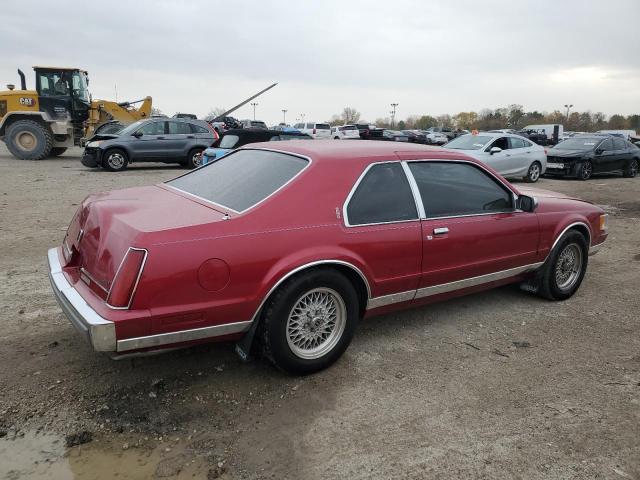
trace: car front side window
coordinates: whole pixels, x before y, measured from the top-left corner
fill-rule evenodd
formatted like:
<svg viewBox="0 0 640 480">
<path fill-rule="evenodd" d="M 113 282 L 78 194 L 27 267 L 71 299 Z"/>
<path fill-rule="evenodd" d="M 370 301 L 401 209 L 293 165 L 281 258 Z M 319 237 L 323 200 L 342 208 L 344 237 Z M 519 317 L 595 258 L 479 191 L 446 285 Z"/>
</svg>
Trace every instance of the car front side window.
<svg viewBox="0 0 640 480">
<path fill-rule="evenodd" d="M 165 132 L 165 122 L 151 122 L 144 125 L 137 131 L 143 135 L 163 135 Z"/>
<path fill-rule="evenodd" d="M 493 147 L 497 147 L 501 149 L 501 150 L 505 150 L 509 149 L 509 145 L 508 138 L 506 137 L 499 137 L 492 143 L 486 147 L 485 151 L 489 152 Z"/>
<path fill-rule="evenodd" d="M 356 187 L 348 201 L 345 221 L 351 226 L 398 222 L 418 219 L 416 204 L 407 177 L 399 161 L 390 163 L 376 164 L 369 168 Z"/>
<path fill-rule="evenodd" d="M 427 218 L 436 218 L 462 216 L 513 211 L 513 194 L 487 173 L 473 164 L 453 162 L 431 162 L 409 162 L 409 168 L 414 177 L 420 193 Z"/>
</svg>

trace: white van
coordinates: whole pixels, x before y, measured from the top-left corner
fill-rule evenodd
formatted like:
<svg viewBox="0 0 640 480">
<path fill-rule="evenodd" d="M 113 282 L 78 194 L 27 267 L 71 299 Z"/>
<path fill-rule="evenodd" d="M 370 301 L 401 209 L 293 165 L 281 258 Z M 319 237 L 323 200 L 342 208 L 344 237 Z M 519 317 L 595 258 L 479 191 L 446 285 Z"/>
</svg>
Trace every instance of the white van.
<svg viewBox="0 0 640 480">
<path fill-rule="evenodd" d="M 636 137 L 637 135 L 635 131 L 636 130 L 600 130 L 595 133 L 608 134 L 617 136 L 621 136 L 626 140 L 630 140 L 631 137 Z"/>
<path fill-rule="evenodd" d="M 548 141 L 552 141 L 554 134 L 554 128 L 558 125 L 558 142 L 562 138 L 564 131 L 562 124 L 541 124 L 537 125 L 529 125 L 524 127 L 523 130 L 527 130 L 542 131 L 546 134 Z"/>
<path fill-rule="evenodd" d="M 305 122 L 307 123 L 299 123 L 295 124 L 293 128 L 297 129 L 301 132 L 308 134 L 315 139 L 327 139 L 331 138 L 331 126 L 327 123 Z"/>
</svg>

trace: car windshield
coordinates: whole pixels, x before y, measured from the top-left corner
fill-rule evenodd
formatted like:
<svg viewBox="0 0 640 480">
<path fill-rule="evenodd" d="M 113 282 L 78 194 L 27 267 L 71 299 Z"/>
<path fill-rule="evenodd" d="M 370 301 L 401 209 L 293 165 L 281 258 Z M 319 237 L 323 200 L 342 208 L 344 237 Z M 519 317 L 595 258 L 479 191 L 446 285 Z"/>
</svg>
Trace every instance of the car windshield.
<svg viewBox="0 0 640 480">
<path fill-rule="evenodd" d="M 458 149 L 463 150 L 479 150 L 486 146 L 494 137 L 490 136 L 474 135 L 463 135 L 447 143 L 446 148 Z"/>
<path fill-rule="evenodd" d="M 234 146 L 238 143 L 239 137 L 238 135 L 224 135 L 220 141 L 220 142 L 218 146 L 220 148 L 230 149 L 235 147 Z"/>
<path fill-rule="evenodd" d="M 572 137 L 557 144 L 554 148 L 562 150 L 593 150 L 596 145 L 600 142 L 601 138 L 588 137 L 586 138 Z"/>
<path fill-rule="evenodd" d="M 135 131 L 147 121 L 148 120 L 139 120 L 127 126 L 118 132 L 121 135 L 127 135 L 132 133 Z"/>
<path fill-rule="evenodd" d="M 300 157 L 284 153 L 261 150 L 238 150 L 212 163 L 165 183 L 172 187 L 239 213 L 251 208 L 264 200 L 290 181 L 308 165 L 309 161 Z"/>
</svg>

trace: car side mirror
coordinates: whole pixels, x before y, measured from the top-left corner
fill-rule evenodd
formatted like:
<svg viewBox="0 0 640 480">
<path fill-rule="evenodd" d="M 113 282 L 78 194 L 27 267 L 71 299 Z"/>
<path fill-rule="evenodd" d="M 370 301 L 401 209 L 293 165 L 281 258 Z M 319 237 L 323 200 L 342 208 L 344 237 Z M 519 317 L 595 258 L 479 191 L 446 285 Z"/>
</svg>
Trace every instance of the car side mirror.
<svg viewBox="0 0 640 480">
<path fill-rule="evenodd" d="M 597 155 L 601 155 L 604 151 L 604 149 L 600 148 L 599 148 L 595 150 L 595 154 Z"/>
<path fill-rule="evenodd" d="M 132 132 L 132 136 L 137 137 L 135 138 L 139 138 L 144 134 L 141 131 L 137 131 L 133 133 Z"/>
<path fill-rule="evenodd" d="M 535 197 L 524 195 L 520 195 L 517 200 L 516 205 L 517 209 L 527 212 L 531 213 L 535 211 L 538 205 L 538 202 Z"/>
<path fill-rule="evenodd" d="M 492 155 L 496 153 L 498 153 L 502 151 L 502 149 L 498 147 L 492 147 L 489 152 Z"/>
</svg>

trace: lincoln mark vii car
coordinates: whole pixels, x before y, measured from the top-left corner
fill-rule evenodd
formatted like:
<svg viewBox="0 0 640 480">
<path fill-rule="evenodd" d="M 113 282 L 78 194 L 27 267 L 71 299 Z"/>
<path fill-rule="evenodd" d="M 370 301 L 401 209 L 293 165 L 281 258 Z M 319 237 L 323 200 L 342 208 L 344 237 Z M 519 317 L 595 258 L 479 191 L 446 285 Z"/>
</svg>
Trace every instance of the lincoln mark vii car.
<svg viewBox="0 0 640 480">
<path fill-rule="evenodd" d="M 548 191 L 514 187 L 488 167 L 461 152 L 411 144 L 379 142 L 299 142 L 259 143 L 238 149 L 215 162 L 162 184 L 90 195 L 80 204 L 60 247 L 48 251 L 52 288 L 63 310 L 95 350 L 117 356 L 185 346 L 207 341 L 237 341 L 240 354 L 259 350 L 278 367 L 292 374 L 306 374 L 329 366 L 345 351 L 361 318 L 515 282 L 548 299 L 562 300 L 574 295 L 584 278 L 589 253 L 594 253 L 606 239 L 606 214 L 593 204 Z"/>
</svg>

